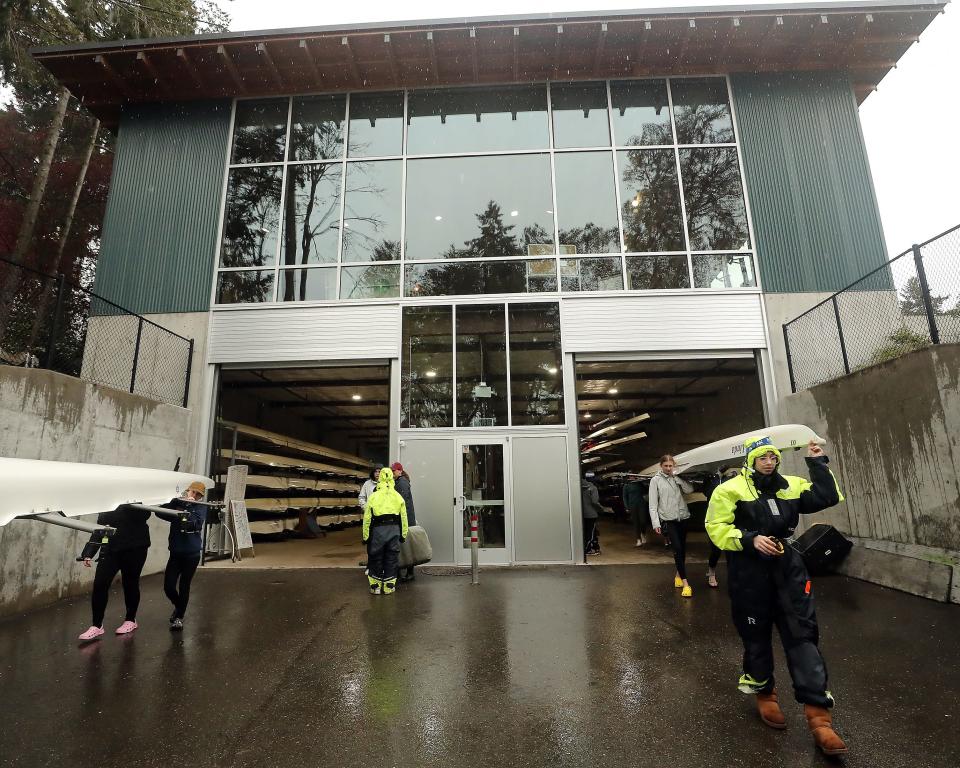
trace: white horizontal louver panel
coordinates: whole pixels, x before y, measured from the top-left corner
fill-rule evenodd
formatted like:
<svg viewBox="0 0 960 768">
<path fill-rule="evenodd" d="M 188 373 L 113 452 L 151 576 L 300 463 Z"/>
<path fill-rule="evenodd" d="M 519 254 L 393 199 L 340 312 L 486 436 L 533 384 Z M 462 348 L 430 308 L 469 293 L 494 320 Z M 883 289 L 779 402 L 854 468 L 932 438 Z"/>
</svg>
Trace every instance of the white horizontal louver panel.
<svg viewBox="0 0 960 768">
<path fill-rule="evenodd" d="M 618 297 L 564 299 L 561 303 L 562 344 L 565 352 L 620 352 L 728 349 L 754 349 L 766 347 L 760 295 L 756 294 L 642 295 Z"/>
<path fill-rule="evenodd" d="M 378 304 L 313 307 L 287 307 L 271 309 L 213 311 L 210 332 L 209 359 L 211 363 L 262 362 L 381 359 L 398 357 L 401 337 L 401 316 L 399 306 Z"/>
</svg>

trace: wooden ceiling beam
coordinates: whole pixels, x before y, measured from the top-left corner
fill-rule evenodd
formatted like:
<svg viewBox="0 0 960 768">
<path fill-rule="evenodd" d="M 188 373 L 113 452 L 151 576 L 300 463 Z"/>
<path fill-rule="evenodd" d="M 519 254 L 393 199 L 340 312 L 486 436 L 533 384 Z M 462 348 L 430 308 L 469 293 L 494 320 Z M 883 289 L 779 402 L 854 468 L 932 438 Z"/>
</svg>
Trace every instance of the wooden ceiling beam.
<svg viewBox="0 0 960 768">
<path fill-rule="evenodd" d="M 131 89 L 124 79 L 119 75 L 104 55 L 96 55 L 94 58 L 95 63 L 99 65 L 100 69 L 106 78 L 124 97 L 129 99 L 131 96 Z"/>
<path fill-rule="evenodd" d="M 176 49 L 175 55 L 180 65 L 182 70 L 186 73 L 188 77 L 200 91 L 205 90 L 205 86 L 187 52 L 186 49 L 181 47 Z"/>
<path fill-rule="evenodd" d="M 393 83 L 399 88 L 402 84 L 400 73 L 400 68 L 397 60 L 396 53 L 392 40 L 391 34 L 384 34 L 383 41 L 387 48 L 387 57 Z"/>
<path fill-rule="evenodd" d="M 518 82 L 520 78 L 519 71 L 519 51 L 520 31 L 520 27 L 513 27 L 512 34 L 512 78 L 514 82 Z"/>
<path fill-rule="evenodd" d="M 345 35 L 341 37 L 341 45 L 346 52 L 347 58 L 347 64 L 352 76 L 354 86 L 359 88 L 365 84 L 365 80 L 362 76 L 359 67 L 354 48 L 351 45 L 349 36 Z"/>
<path fill-rule="evenodd" d="M 599 26 L 597 34 L 597 39 L 594 48 L 594 52 L 592 62 L 592 69 L 595 76 L 601 77 L 601 65 L 605 53 L 608 31 L 608 22 L 602 22 Z"/>
<path fill-rule="evenodd" d="M 298 48 L 302 57 L 306 63 L 309 70 L 314 79 L 315 83 L 319 85 L 324 78 L 317 65 L 308 40 L 304 39 L 299 39 Z"/>
<path fill-rule="evenodd" d="M 226 47 L 222 45 L 217 45 L 217 53 L 223 63 L 224 67 L 230 76 L 236 89 L 242 94 L 246 93 L 246 87 L 242 77 L 236 67 L 229 52 Z"/>
<path fill-rule="evenodd" d="M 284 88 L 284 84 L 283 80 L 271 54 L 270 53 L 265 42 L 261 42 L 256 45 L 256 50 L 258 54 L 265 63 L 268 72 L 276 87 L 280 88 Z"/>
<path fill-rule="evenodd" d="M 471 63 L 473 79 L 473 83 L 479 83 L 479 58 L 478 45 L 475 26 L 469 29 L 469 34 L 471 53 Z"/>
<path fill-rule="evenodd" d="M 136 55 L 136 62 L 148 77 L 152 78 L 157 87 L 165 95 L 170 95 L 171 88 L 167 81 L 162 77 L 152 61 L 144 51 L 139 51 Z"/>
<path fill-rule="evenodd" d="M 437 51 L 433 31 L 428 31 L 426 34 L 427 45 L 429 53 L 430 67 L 433 80 L 435 84 L 439 84 L 440 80 Z"/>
</svg>

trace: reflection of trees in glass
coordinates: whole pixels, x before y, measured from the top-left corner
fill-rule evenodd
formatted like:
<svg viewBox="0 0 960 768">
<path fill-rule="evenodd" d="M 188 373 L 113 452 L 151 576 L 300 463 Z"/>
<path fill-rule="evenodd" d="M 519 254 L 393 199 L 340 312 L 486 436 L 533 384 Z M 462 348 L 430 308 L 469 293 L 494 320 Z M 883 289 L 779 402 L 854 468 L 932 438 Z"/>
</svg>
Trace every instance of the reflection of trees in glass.
<svg viewBox="0 0 960 768">
<path fill-rule="evenodd" d="M 628 279 L 628 288 L 635 290 L 690 288 L 686 256 L 645 256 L 643 257 L 628 257 L 626 266 Z"/>
<path fill-rule="evenodd" d="M 336 261 L 340 214 L 340 178 L 342 170 L 339 162 L 291 166 L 289 170 L 289 181 L 285 204 L 286 214 L 284 264 L 290 266 L 305 265 L 311 262 L 323 262 Z M 284 300 L 292 300 L 294 296 L 294 274 L 288 271 L 285 275 Z M 304 300 L 306 287 L 305 281 L 301 281 L 299 299 Z"/>
<path fill-rule="evenodd" d="M 317 160 L 339 158 L 343 153 L 343 122 L 345 118 L 345 99 L 341 97 L 322 96 L 295 99 L 293 105 L 293 122 L 291 128 L 291 157 L 296 160 Z"/>
<path fill-rule="evenodd" d="M 734 147 L 680 150 L 681 171 L 689 232 L 691 250 L 738 250 L 749 247 L 749 237 L 737 153 Z"/>
<path fill-rule="evenodd" d="M 576 254 L 604 253 L 619 251 L 618 227 L 614 226 L 606 228 L 598 226 L 592 222 L 588 222 L 584 226 L 560 230 L 560 247 L 574 245 Z"/>
<path fill-rule="evenodd" d="M 725 85 L 721 85 L 723 96 L 717 98 L 722 103 L 706 104 L 675 104 L 675 115 L 678 143 L 683 144 L 730 143 L 734 141 L 733 127 L 729 107 L 726 102 Z M 678 86 L 673 85 L 675 92 Z"/>
<path fill-rule="evenodd" d="M 566 291 L 581 291 L 614 290 L 623 289 L 621 266 L 621 258 L 600 258 L 568 259 L 561 261 L 561 290 Z"/>
<path fill-rule="evenodd" d="M 559 310 L 557 303 L 510 304 L 509 311 L 512 421 L 514 425 L 560 424 L 564 422 Z"/>
<path fill-rule="evenodd" d="M 258 102 L 238 101 L 234 133 L 232 161 L 234 164 L 274 162 L 283 160 L 288 103 L 286 99 Z"/>
<path fill-rule="evenodd" d="M 410 307 L 403 310 L 403 321 L 401 363 L 401 426 L 423 428 L 452 427 L 452 307 Z"/>
<path fill-rule="evenodd" d="M 273 272 L 269 271 L 251 270 L 252 271 L 226 272 L 220 274 L 220 284 L 217 301 L 219 303 L 258 303 L 272 300 Z"/>
<path fill-rule="evenodd" d="M 676 251 L 684 249 L 675 159 L 673 150 L 628 150 L 620 152 L 620 162 L 624 240 L 628 252 Z"/>
<path fill-rule="evenodd" d="M 399 296 L 399 284 L 400 266 L 395 264 L 382 264 L 359 267 L 343 267 L 341 275 L 341 298 L 348 299 L 373 298 L 385 298 Z"/>
<path fill-rule="evenodd" d="M 752 258 L 749 254 L 720 254 L 716 255 L 697 255 L 693 256 L 694 287 L 703 288 L 732 288 L 751 287 L 755 285 L 755 280 L 753 275 Z"/>
<path fill-rule="evenodd" d="M 279 221 L 279 205 L 281 189 L 281 180 L 279 168 L 239 168 L 231 171 L 227 198 L 221 264 L 226 267 L 261 266 L 273 263 L 275 259 L 276 232 Z"/>
<path fill-rule="evenodd" d="M 453 295 L 477 295 L 491 293 L 527 293 L 527 261 L 491 261 L 487 262 L 448 262 L 436 264 L 407 264 L 404 293 L 407 297 Z"/>
<path fill-rule="evenodd" d="M 399 214 L 402 191 L 400 187 L 400 161 L 353 162 L 348 165 L 345 202 L 342 261 L 394 261 L 400 259 L 400 243 L 398 239 L 390 239 L 390 234 L 399 239 Z M 396 216 L 387 216 L 388 211 L 392 211 Z M 386 174 L 395 178 L 385 178 Z"/>
</svg>

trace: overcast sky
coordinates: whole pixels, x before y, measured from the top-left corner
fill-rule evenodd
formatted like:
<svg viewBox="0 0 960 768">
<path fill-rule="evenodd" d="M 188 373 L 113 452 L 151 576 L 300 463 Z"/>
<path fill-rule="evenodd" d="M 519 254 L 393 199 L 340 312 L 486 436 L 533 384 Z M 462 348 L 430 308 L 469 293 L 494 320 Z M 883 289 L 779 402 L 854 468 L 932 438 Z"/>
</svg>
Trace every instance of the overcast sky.
<svg viewBox="0 0 960 768">
<path fill-rule="evenodd" d="M 960 13 L 956 2 L 937 18 L 904 56 L 897 67 L 863 103 L 860 112 L 887 242 L 891 256 L 960 222 L 960 154 L 957 137 L 960 132 Z M 362 0 L 346 3 L 322 2 L 311 0 L 217 0 L 233 18 L 232 29 L 241 30 L 367 22 L 592 10 L 598 7 L 607 10 L 693 5 L 730 4 L 700 0 L 683 3 L 666 0 L 653 0 L 647 4 L 604 0 L 596 5 L 586 0 L 476 0 L 469 4 L 437 0 L 408 0 L 403 3 Z M 740 0 L 743 6 L 758 4 L 755 0 Z"/>
</svg>

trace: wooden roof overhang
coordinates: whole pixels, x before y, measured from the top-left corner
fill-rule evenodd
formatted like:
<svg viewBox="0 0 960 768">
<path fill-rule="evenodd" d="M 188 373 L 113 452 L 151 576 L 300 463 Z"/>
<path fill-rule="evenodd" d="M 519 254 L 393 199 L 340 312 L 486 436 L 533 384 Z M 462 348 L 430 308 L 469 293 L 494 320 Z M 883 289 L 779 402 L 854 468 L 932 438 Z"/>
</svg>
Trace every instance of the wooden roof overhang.
<svg viewBox="0 0 960 768">
<path fill-rule="evenodd" d="M 37 49 L 31 54 L 108 126 L 116 126 L 124 104 L 356 90 L 384 90 L 419 87 L 696 74 L 833 70 L 849 71 L 859 102 L 871 92 L 941 10 L 946 2 L 854 2 L 844 3 L 795 4 L 729 8 L 714 7 L 641 11 L 484 18 L 227 33 L 176 38 L 84 44 Z"/>
</svg>

